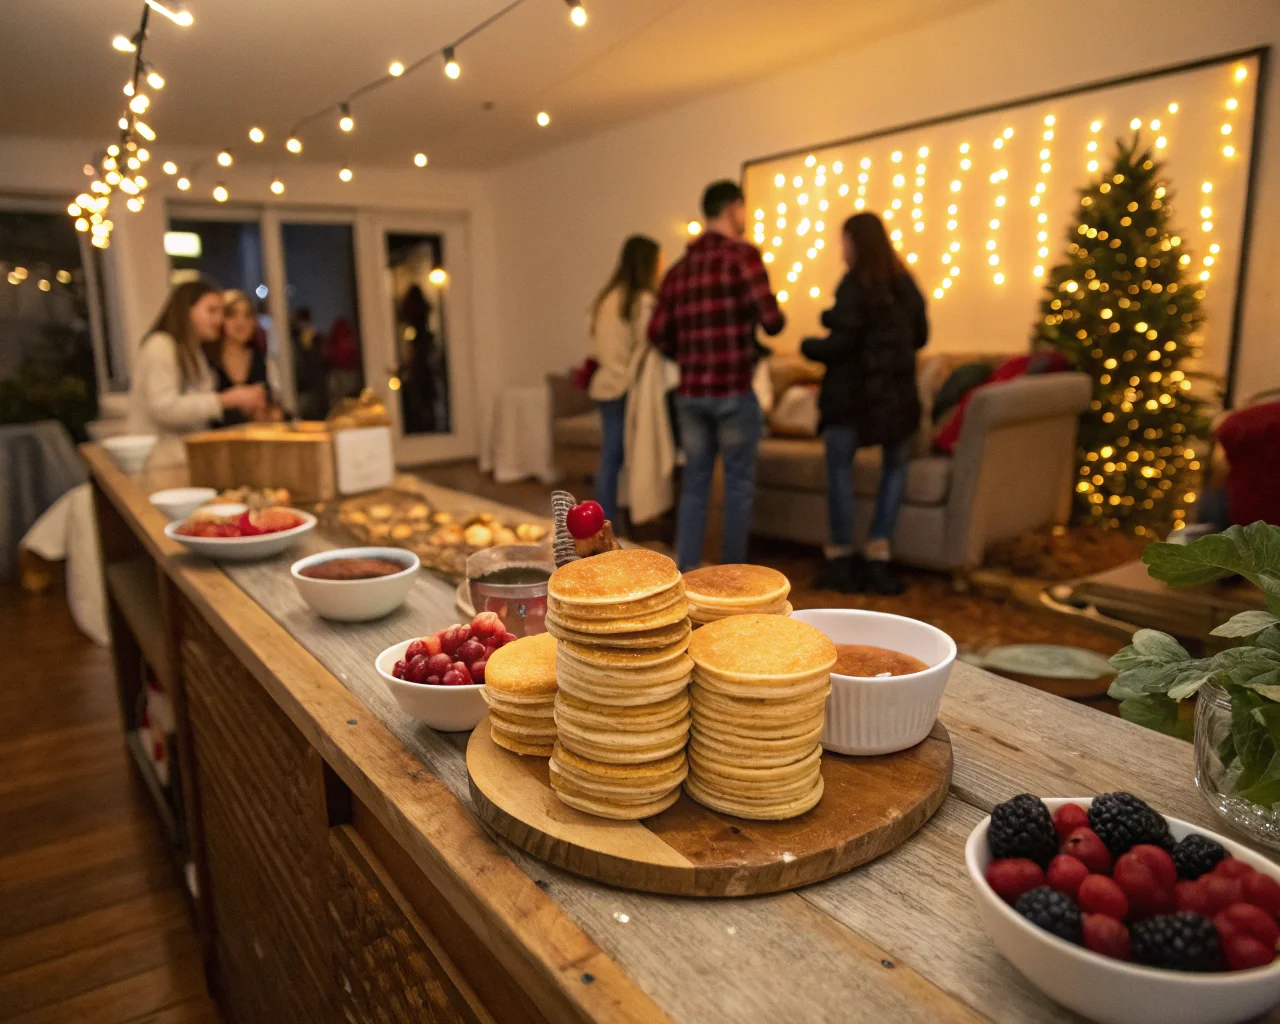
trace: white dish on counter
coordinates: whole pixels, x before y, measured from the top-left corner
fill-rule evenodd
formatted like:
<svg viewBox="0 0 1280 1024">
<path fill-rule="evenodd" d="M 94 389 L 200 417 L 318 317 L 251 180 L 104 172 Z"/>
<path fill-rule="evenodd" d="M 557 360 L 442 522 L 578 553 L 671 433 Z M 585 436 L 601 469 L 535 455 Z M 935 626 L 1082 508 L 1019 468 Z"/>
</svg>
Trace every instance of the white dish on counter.
<svg viewBox="0 0 1280 1024">
<path fill-rule="evenodd" d="M 148 496 L 150 503 L 173 520 L 185 520 L 202 506 L 216 498 L 218 492 L 214 488 L 198 487 L 182 487 L 157 491 Z"/>
<path fill-rule="evenodd" d="M 992 890 L 984 876 L 991 859 L 988 837 L 989 815 L 974 828 L 965 846 L 965 863 L 973 886 L 979 919 L 998 949 L 1020 973 L 1051 998 L 1085 1017 L 1108 1024 L 1148 1021 L 1163 1024 L 1231 1024 L 1256 1018 L 1280 1002 L 1280 959 L 1264 967 L 1242 971 L 1210 973 L 1176 971 L 1133 964 L 1090 951 L 1058 937 L 1026 920 Z M 1224 836 L 1165 815 L 1172 836 L 1178 840 L 1193 832 L 1217 841 L 1233 856 L 1280 881 L 1280 871 L 1273 862 Z M 1043 801 L 1052 813 L 1068 802 L 1088 808 L 1092 798 L 1048 798 Z"/>
<path fill-rule="evenodd" d="M 191 552 L 211 559 L 230 561 L 250 561 L 273 556 L 284 551 L 316 526 L 317 521 L 314 515 L 298 509 L 290 509 L 304 521 L 290 529 L 248 537 L 231 537 L 221 538 L 188 536 L 176 532 L 187 520 L 169 522 L 164 529 L 165 536 L 188 548 Z M 248 508 L 242 504 L 219 504 L 202 507 L 201 511 L 210 515 L 225 516 L 237 515 Z"/>
<path fill-rule="evenodd" d="M 385 547 L 356 547 L 334 549 L 304 557 L 292 565 L 290 572 L 299 593 L 317 614 L 326 619 L 343 622 L 359 622 L 370 621 L 386 615 L 402 605 L 417 578 L 420 560 L 413 552 L 401 548 Z M 320 579 L 303 575 L 301 570 L 339 558 L 357 558 L 384 559 L 404 566 L 402 571 L 384 576 L 349 580 Z"/>
<path fill-rule="evenodd" d="M 121 471 L 130 475 L 136 474 L 141 472 L 157 442 L 157 435 L 118 435 L 106 438 L 101 443 Z"/>
<path fill-rule="evenodd" d="M 792 617 L 817 627 L 835 643 L 875 645 L 910 655 L 930 666 L 921 672 L 890 677 L 857 677 L 832 673 L 821 744 L 825 750 L 848 755 L 879 755 L 906 749 L 924 740 L 933 727 L 957 652 L 956 644 L 948 634 L 925 622 L 894 614 L 858 609 L 810 609 L 792 612 Z"/>
<path fill-rule="evenodd" d="M 405 712 L 437 731 L 449 732 L 468 731 L 475 728 L 487 715 L 488 709 L 481 693 L 482 684 L 449 686 L 414 683 L 396 678 L 392 673 L 395 664 L 402 660 L 412 638 L 387 648 L 376 659 L 375 666 L 396 701 Z"/>
</svg>

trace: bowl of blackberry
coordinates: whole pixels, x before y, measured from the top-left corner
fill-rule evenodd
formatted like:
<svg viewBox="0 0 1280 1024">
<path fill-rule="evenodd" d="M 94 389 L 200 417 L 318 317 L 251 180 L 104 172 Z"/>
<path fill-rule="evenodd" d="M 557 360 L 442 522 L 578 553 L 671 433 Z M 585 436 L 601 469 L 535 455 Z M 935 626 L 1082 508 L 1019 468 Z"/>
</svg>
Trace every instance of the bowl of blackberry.
<svg viewBox="0 0 1280 1024">
<path fill-rule="evenodd" d="M 1152 1020 L 1167 1024 L 1226 1024 L 1253 1019 L 1280 1003 L 1280 869 L 1268 859 L 1227 838 L 1159 813 L 1134 794 L 1118 792 L 1091 798 L 1044 799 L 1024 793 L 1000 804 L 972 831 L 964 851 L 980 920 L 1000 952 L 1029 980 L 1051 998 L 1088 1018 L 1113 1024 Z"/>
</svg>

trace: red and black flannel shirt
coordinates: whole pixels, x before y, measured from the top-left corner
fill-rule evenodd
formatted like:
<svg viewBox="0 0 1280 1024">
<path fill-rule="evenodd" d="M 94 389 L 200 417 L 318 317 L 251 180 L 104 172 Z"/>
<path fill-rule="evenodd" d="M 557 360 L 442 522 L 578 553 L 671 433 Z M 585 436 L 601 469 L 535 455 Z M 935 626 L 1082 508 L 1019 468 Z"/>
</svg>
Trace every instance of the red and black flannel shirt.
<svg viewBox="0 0 1280 1024">
<path fill-rule="evenodd" d="M 678 362 L 681 372 L 679 395 L 689 397 L 731 397 L 750 391 L 756 358 L 755 327 L 758 322 L 770 336 L 780 332 L 786 321 L 772 292 L 765 267 L 755 246 L 709 231 L 689 245 L 685 255 L 673 265 L 664 278 L 649 326 L 649 340 L 661 351 Z"/>
</svg>

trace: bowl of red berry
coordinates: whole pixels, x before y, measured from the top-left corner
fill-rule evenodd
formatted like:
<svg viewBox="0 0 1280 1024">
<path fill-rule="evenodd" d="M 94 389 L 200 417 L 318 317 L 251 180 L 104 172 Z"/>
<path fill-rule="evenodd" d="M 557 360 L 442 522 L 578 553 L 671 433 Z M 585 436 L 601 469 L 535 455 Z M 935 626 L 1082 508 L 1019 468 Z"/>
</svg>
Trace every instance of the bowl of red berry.
<svg viewBox="0 0 1280 1024">
<path fill-rule="evenodd" d="M 487 715 L 487 707 L 481 693 L 488 658 L 493 652 L 517 638 L 504 628 L 500 618 L 494 612 L 483 612 L 476 615 L 470 624 L 456 624 L 429 635 L 402 642 L 386 649 L 375 660 L 376 669 L 403 710 L 437 731 L 451 732 L 471 730 Z"/>
<path fill-rule="evenodd" d="M 292 507 L 275 506 L 253 510 L 242 504 L 215 504 L 202 507 L 184 520 L 169 522 L 163 530 L 167 537 L 182 544 L 194 553 L 208 558 L 232 561 L 247 561 L 273 556 L 287 549 L 300 537 L 315 527 L 317 517 Z"/>
<path fill-rule="evenodd" d="M 1280 937 L 1280 869 L 1266 858 L 1229 839 L 1174 818 L 1166 818 L 1133 794 L 1118 792 L 1091 798 L 1043 799 L 1025 793 L 1000 804 L 971 833 L 964 852 L 981 922 L 1001 953 L 1034 984 L 1056 1001 L 1087 1017 L 1104 1022 L 1158 1021 L 1162 1024 L 1224 1024 L 1251 1019 L 1280 1003 L 1280 962 L 1275 959 Z"/>
</svg>

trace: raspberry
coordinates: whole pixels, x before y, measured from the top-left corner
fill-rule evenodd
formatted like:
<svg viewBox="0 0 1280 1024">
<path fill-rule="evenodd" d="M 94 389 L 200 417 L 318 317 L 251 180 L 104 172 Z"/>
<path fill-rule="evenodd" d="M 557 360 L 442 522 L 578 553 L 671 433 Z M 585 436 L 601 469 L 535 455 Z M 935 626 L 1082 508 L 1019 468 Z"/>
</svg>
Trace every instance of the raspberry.
<svg viewBox="0 0 1280 1024">
<path fill-rule="evenodd" d="M 1093 874 L 1084 879 L 1080 884 L 1077 894 L 1079 905 L 1086 914 L 1106 916 L 1121 920 L 1127 917 L 1129 912 L 1129 903 L 1124 891 L 1112 878 L 1098 874 Z"/>
<path fill-rule="evenodd" d="M 1101 795 L 1093 800 L 1088 812 L 1090 825 L 1106 845 L 1112 856 L 1116 857 L 1128 851 L 1133 845 L 1146 843 L 1162 847 L 1171 841 L 1166 820 L 1142 800 L 1130 793 L 1116 792 Z"/>
<path fill-rule="evenodd" d="M 1280 883 L 1270 876 L 1259 872 L 1255 872 L 1244 877 L 1241 881 L 1244 900 L 1263 909 L 1274 916 L 1280 915 Z"/>
<path fill-rule="evenodd" d="M 1139 844 L 1131 848 L 1130 853 L 1138 857 L 1148 866 L 1156 880 L 1157 884 L 1163 889 L 1172 889 L 1178 877 L 1176 866 L 1172 856 L 1164 850 L 1156 846 L 1148 844 Z"/>
<path fill-rule="evenodd" d="M 1213 919 L 1220 935 L 1224 940 L 1233 934 L 1243 934 L 1252 936 L 1274 951 L 1280 939 L 1280 928 L 1270 914 L 1258 907 L 1245 903 L 1231 906 L 1217 914 Z"/>
<path fill-rule="evenodd" d="M 1215 914 L 1243 900 L 1243 885 L 1238 879 L 1223 877 L 1214 872 L 1200 880 L 1204 883 L 1208 897 L 1210 913 Z"/>
<path fill-rule="evenodd" d="M 1081 861 L 1070 855 L 1060 854 L 1051 861 L 1045 874 L 1049 886 L 1074 898 L 1082 882 L 1090 876 L 1089 868 Z"/>
<path fill-rule="evenodd" d="M 1131 959 L 1131 943 L 1128 928 L 1120 921 L 1113 917 L 1100 914 L 1085 913 L 1082 923 L 1082 937 L 1085 947 L 1097 953 L 1126 961 Z"/>
<path fill-rule="evenodd" d="M 1086 826 L 1073 831 L 1062 845 L 1061 852 L 1075 857 L 1083 862 L 1093 873 L 1107 873 L 1112 868 L 1112 857 L 1106 846 L 1093 830 Z"/>
<path fill-rule="evenodd" d="M 1117 859 L 1113 875 L 1114 880 L 1124 892 L 1129 901 L 1130 909 L 1133 915 L 1140 918 L 1173 909 L 1172 891 L 1167 892 L 1160 886 L 1151 870 L 1137 854 L 1127 853 Z"/>
<path fill-rule="evenodd" d="M 486 638 L 504 632 L 504 627 L 500 618 L 497 613 L 490 611 L 478 613 L 474 618 L 471 624 L 473 637 Z"/>
<path fill-rule="evenodd" d="M 1021 794 L 995 807 L 992 811 L 988 834 L 992 856 L 998 859 L 1013 857 L 1033 860 L 1044 868 L 1058 851 L 1057 837 L 1049 811 L 1038 797 L 1028 794 Z"/>
<path fill-rule="evenodd" d="M 1220 967 L 1222 960 L 1222 949 L 1220 939 L 1212 921 L 1202 915 L 1187 912 L 1157 915 L 1136 923 L 1130 931 L 1133 959 L 1139 963 L 1157 967 L 1189 971 L 1213 971 Z"/>
<path fill-rule="evenodd" d="M 1037 887 L 1045 884 L 1045 871 L 1033 861 L 1023 858 L 1006 858 L 990 862 L 986 871 L 986 880 L 995 892 L 1010 905 L 1014 904 L 1021 895 Z"/>
<path fill-rule="evenodd" d="M 1174 887 L 1175 910 L 1182 911 L 1190 911 L 1207 916 L 1211 915 L 1211 900 L 1204 879 L 1194 881 L 1180 879 Z"/>
<path fill-rule="evenodd" d="M 1060 842 L 1065 842 L 1075 829 L 1088 826 L 1088 818 L 1087 811 L 1082 806 L 1075 804 L 1064 804 L 1053 814 L 1053 823 Z"/>
<path fill-rule="evenodd" d="M 1172 854 L 1180 878 L 1193 880 L 1214 869 L 1226 855 L 1224 848 L 1216 842 L 1198 834 L 1190 834 L 1182 839 L 1175 847 Z"/>
<path fill-rule="evenodd" d="M 1232 971 L 1245 970 L 1268 965 L 1275 959 L 1274 951 L 1255 938 L 1241 933 L 1222 940 L 1222 946 L 1227 969 Z"/>
<path fill-rule="evenodd" d="M 1065 940 L 1077 944 L 1081 943 L 1081 915 L 1077 904 L 1070 897 L 1047 886 L 1040 886 L 1022 895 L 1015 904 L 1015 910 L 1034 924 Z"/>
<path fill-rule="evenodd" d="M 1233 879 L 1242 879 L 1246 876 L 1254 873 L 1254 868 L 1238 858 L 1226 857 L 1218 863 L 1213 870 L 1213 874 L 1222 877 Z"/>
</svg>

